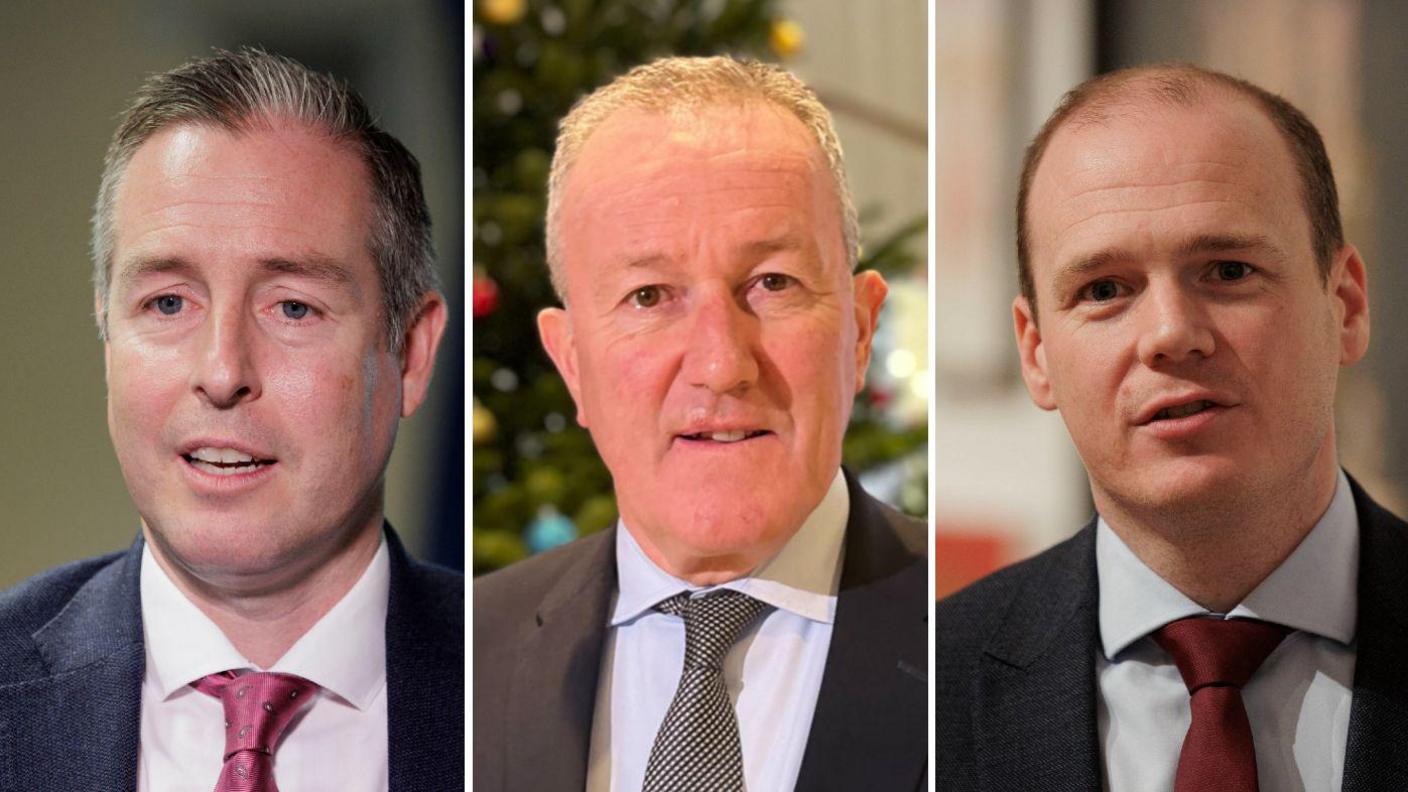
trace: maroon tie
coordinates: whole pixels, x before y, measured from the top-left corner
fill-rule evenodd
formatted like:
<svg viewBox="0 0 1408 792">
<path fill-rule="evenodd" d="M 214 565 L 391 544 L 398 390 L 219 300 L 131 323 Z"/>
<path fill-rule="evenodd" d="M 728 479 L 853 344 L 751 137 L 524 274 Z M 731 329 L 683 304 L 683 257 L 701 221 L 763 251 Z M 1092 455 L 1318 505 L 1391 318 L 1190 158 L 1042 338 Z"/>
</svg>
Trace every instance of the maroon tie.
<svg viewBox="0 0 1408 792">
<path fill-rule="evenodd" d="M 267 672 L 238 675 L 227 671 L 204 677 L 191 684 L 198 690 L 221 700 L 224 708 L 226 732 L 223 766 L 214 792 L 279 792 L 273 776 L 272 755 L 287 727 L 319 688 L 316 684 L 295 675 Z"/>
<path fill-rule="evenodd" d="M 1173 659 L 1190 693 L 1192 720 L 1183 743 L 1176 772 L 1175 792 L 1258 792 L 1256 757 L 1250 724 L 1241 694 L 1241 689 L 1290 630 L 1282 626 L 1246 619 L 1187 618 L 1166 625 L 1152 635 L 1154 639 Z"/>
</svg>

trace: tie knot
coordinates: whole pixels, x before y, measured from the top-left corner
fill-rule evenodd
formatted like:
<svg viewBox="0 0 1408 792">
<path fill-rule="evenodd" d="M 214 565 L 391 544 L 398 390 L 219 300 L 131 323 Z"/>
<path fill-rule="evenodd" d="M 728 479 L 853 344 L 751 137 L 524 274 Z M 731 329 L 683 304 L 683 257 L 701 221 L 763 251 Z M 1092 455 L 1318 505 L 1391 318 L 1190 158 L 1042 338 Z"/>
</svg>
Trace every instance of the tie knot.
<svg viewBox="0 0 1408 792">
<path fill-rule="evenodd" d="M 247 673 L 240 675 L 228 671 L 206 676 L 192 684 L 196 689 L 221 701 L 224 708 L 226 731 L 226 747 L 224 755 L 227 759 L 238 751 L 249 750 L 271 755 L 283 733 L 319 688 L 316 684 L 295 675 L 269 672 Z"/>
<path fill-rule="evenodd" d="M 1190 694 L 1208 685 L 1242 687 L 1289 632 L 1289 628 L 1257 620 L 1192 617 L 1169 623 L 1154 633 L 1153 638 L 1173 659 Z"/>
<path fill-rule="evenodd" d="M 662 601 L 655 606 L 656 610 L 681 617 L 685 623 L 686 635 L 685 668 L 721 666 L 723 658 L 745 629 L 770 607 L 766 603 L 736 591 L 726 590 L 700 597 L 691 597 L 688 591 Z"/>
</svg>

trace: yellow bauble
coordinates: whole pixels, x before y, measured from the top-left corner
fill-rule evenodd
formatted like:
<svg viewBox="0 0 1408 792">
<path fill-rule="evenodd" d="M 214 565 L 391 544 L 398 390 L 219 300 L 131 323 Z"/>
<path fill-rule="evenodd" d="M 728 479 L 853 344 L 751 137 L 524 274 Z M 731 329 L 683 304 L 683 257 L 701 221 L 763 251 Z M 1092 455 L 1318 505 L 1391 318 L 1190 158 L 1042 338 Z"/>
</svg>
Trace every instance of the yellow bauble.
<svg viewBox="0 0 1408 792">
<path fill-rule="evenodd" d="M 493 438 L 497 428 L 494 414 L 475 399 L 473 403 L 472 414 L 472 436 L 475 443 L 484 442 Z"/>
<path fill-rule="evenodd" d="M 804 44 L 805 35 L 800 25 L 790 19 L 780 18 L 772 22 L 769 34 L 769 43 L 771 48 L 779 57 L 788 58 L 800 51 Z"/>
<path fill-rule="evenodd" d="M 513 24 L 521 20 L 527 11 L 527 0 L 479 0 L 478 5 L 481 17 L 485 20 L 494 24 L 507 25 Z"/>
</svg>

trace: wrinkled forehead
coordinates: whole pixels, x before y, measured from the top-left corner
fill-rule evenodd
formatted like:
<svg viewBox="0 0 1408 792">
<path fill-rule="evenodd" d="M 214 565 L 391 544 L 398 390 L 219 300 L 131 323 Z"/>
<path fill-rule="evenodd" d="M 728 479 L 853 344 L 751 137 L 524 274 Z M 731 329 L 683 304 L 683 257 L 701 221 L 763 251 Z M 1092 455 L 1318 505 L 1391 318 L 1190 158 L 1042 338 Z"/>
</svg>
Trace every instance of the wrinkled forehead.
<svg viewBox="0 0 1408 792">
<path fill-rule="evenodd" d="M 621 107 L 602 121 L 580 148 L 567 176 L 568 193 L 601 181 L 605 177 L 621 174 L 650 175 L 660 172 L 657 155 L 667 153 L 681 164 L 704 162 L 724 167 L 743 158 L 775 159 L 784 164 L 798 163 L 823 178 L 828 172 L 826 158 L 811 131 L 798 118 L 780 106 L 758 99 L 717 100 L 700 106 L 674 105 L 664 109 Z"/>
<path fill-rule="evenodd" d="M 587 141 L 564 184 L 561 213 L 562 259 L 570 285 L 573 272 L 585 266 L 597 273 L 604 262 L 631 255 L 666 254 L 704 239 L 763 242 L 766 235 L 812 238 L 830 259 L 833 247 L 844 257 L 842 208 L 824 156 L 808 129 L 790 113 L 763 102 L 711 107 L 687 113 L 621 110 L 605 121 Z"/>
</svg>

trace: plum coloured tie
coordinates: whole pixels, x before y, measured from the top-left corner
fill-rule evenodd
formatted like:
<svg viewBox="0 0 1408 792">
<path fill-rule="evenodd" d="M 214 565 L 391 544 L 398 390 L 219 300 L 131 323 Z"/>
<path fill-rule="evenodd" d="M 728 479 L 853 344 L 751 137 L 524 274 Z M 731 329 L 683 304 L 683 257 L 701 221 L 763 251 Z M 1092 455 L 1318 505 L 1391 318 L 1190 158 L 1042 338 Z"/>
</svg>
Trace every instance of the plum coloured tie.
<svg viewBox="0 0 1408 792">
<path fill-rule="evenodd" d="M 319 688 L 316 684 L 295 675 L 268 672 L 236 674 L 228 671 L 207 676 L 191 684 L 198 690 L 222 701 L 224 709 L 226 733 L 223 766 L 214 792 L 279 792 L 273 776 L 272 756 L 285 730 Z"/>
<path fill-rule="evenodd" d="M 1252 731 L 1240 691 L 1289 631 L 1286 627 L 1253 620 L 1194 617 L 1172 622 L 1154 633 L 1152 638 L 1172 657 L 1190 693 L 1191 723 L 1182 745 L 1175 780 L 1175 792 L 1258 792 L 1256 759 Z"/>
<path fill-rule="evenodd" d="M 726 690 L 722 672 L 722 660 L 747 627 L 771 606 L 737 591 L 724 591 L 692 599 L 687 592 L 667 599 L 654 606 L 662 612 L 683 617 L 686 633 L 685 657 L 677 690 L 656 736 L 648 760 L 642 792 L 737 792 L 743 789 L 742 756 L 737 720 Z"/>
</svg>

